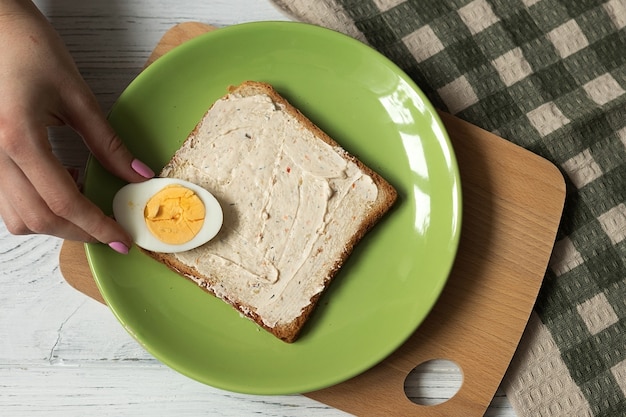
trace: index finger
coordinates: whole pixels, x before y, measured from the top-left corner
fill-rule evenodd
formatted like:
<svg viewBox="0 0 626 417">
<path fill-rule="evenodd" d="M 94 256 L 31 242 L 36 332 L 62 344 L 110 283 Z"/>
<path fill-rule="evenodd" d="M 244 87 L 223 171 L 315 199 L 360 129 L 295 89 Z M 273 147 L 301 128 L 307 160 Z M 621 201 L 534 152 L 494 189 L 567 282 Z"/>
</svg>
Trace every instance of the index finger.
<svg viewBox="0 0 626 417">
<path fill-rule="evenodd" d="M 64 98 L 65 106 L 64 117 L 67 124 L 80 134 L 94 156 L 107 170 L 120 178 L 130 182 L 138 182 L 154 176 L 154 172 L 146 165 L 133 156 L 108 122 L 101 111 L 95 98 L 84 85 L 83 88 L 69 89 Z"/>
<path fill-rule="evenodd" d="M 104 243 L 119 242 L 123 243 L 126 247 L 130 247 L 132 240 L 126 231 L 116 222 L 111 218 L 105 215 L 102 210 L 80 193 L 68 172 L 54 156 L 48 146 L 41 146 L 41 141 L 48 143 L 45 131 L 33 132 L 25 138 L 19 151 L 9 155 L 20 168 L 46 204 L 55 215 L 74 224 L 97 240 Z"/>
</svg>

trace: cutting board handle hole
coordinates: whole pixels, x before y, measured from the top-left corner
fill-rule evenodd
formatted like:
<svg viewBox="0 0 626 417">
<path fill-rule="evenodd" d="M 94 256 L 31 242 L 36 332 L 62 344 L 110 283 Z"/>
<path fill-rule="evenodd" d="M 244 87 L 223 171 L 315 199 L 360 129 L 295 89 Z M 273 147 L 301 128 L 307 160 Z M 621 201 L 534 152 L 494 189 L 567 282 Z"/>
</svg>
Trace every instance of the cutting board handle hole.
<svg viewBox="0 0 626 417">
<path fill-rule="evenodd" d="M 463 373 L 461 368 L 456 362 L 445 359 L 432 359 L 424 362 L 416 366 L 407 376 L 404 383 L 404 388 L 405 394 L 409 400 L 418 405 L 431 406 L 441 404 L 451 399 L 460 389 L 463 383 Z"/>
</svg>

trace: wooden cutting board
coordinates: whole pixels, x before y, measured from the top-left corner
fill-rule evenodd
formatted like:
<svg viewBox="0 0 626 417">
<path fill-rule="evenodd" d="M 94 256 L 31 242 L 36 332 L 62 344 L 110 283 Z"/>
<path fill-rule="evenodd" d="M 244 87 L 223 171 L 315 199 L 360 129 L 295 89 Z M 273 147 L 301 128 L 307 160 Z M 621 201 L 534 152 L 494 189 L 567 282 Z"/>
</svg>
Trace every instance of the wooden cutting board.
<svg viewBox="0 0 626 417">
<path fill-rule="evenodd" d="M 508 367 L 522 334 L 536 299 L 550 255 L 564 204 L 565 184 L 560 171 L 548 161 L 490 133 L 443 112 L 441 116 L 452 141 L 460 168 L 463 196 L 463 227 L 458 254 L 446 287 L 430 314 L 408 341 L 379 365 L 348 381 L 319 391 L 303 394 L 309 397 L 358 416 L 403 416 L 414 415 L 438 417 L 461 416 L 483 416 Z M 432 406 L 417 405 L 408 399 L 404 390 L 404 381 L 415 366 L 432 359 L 447 359 L 457 363 L 463 374 L 463 383 L 457 394 L 445 403 Z M 61 248 L 60 265 L 62 273 L 70 285 L 91 297 L 104 303 L 90 272 L 82 244 L 66 241 Z M 184 23 L 174 27 L 165 34 L 149 59 L 149 64 L 178 44 L 215 28 L 199 23 Z"/>
</svg>

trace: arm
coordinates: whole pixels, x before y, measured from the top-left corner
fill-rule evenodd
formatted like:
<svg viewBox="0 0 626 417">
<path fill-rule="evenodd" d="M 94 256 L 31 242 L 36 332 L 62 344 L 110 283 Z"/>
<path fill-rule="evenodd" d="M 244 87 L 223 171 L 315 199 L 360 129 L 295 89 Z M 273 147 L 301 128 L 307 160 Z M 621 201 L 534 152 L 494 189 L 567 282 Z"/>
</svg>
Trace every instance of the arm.
<svg viewBox="0 0 626 417">
<path fill-rule="evenodd" d="M 112 173 L 129 182 L 139 182 L 154 175 L 150 169 L 131 155 L 107 122 L 95 98 L 82 78 L 61 39 L 46 19 L 29 0 L 0 0 L 0 214 L 10 232 L 16 234 L 49 234 L 67 239 L 83 241 L 98 241 L 109 244 L 118 251 L 125 252 L 132 242 L 130 237 L 121 227 L 81 194 L 69 174 L 52 153 L 47 134 L 47 126 L 68 125 L 80 134 L 95 157 Z"/>
</svg>

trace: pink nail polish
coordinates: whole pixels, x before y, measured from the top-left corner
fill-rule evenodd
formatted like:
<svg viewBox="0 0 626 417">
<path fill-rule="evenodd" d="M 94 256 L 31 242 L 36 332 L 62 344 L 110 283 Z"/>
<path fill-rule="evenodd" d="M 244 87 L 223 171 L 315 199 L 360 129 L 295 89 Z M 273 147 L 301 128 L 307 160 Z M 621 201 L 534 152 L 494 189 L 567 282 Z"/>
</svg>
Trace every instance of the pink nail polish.
<svg viewBox="0 0 626 417">
<path fill-rule="evenodd" d="M 118 253 L 126 255 L 129 251 L 129 249 L 124 243 L 115 241 L 117 242 L 112 242 L 108 244 L 108 246 Z"/>
<path fill-rule="evenodd" d="M 134 171 L 145 178 L 151 178 L 155 176 L 155 174 L 153 170 L 149 168 L 146 164 L 137 159 L 135 159 L 131 162 L 131 166 Z"/>
</svg>

